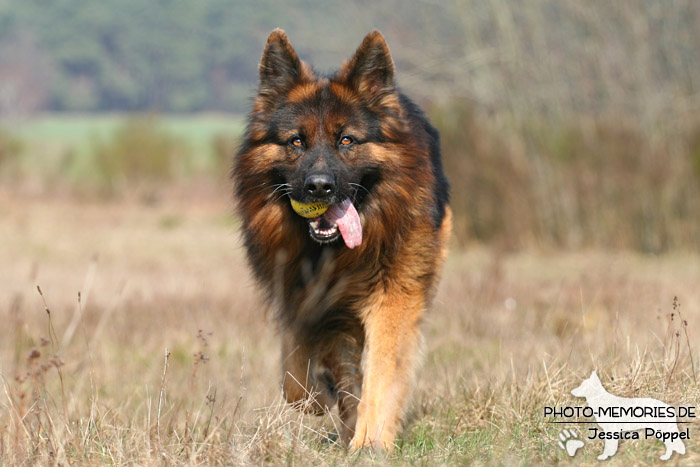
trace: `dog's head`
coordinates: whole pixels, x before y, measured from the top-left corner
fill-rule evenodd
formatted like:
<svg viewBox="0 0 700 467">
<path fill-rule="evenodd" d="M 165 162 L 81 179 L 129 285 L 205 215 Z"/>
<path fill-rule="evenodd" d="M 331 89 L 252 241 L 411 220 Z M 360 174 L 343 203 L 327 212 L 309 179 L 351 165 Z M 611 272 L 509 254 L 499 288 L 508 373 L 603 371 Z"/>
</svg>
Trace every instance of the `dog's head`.
<svg viewBox="0 0 700 467">
<path fill-rule="evenodd" d="M 595 369 L 591 374 L 589 378 L 585 379 L 580 385 L 571 391 L 571 394 L 577 397 L 591 397 L 596 395 L 600 393 L 602 388 L 604 391 L 604 389 L 600 380 L 597 375 Z"/>
<path fill-rule="evenodd" d="M 399 161 L 387 161 L 394 154 L 386 148 L 400 141 L 404 133 L 401 107 L 394 81 L 394 65 L 384 38 L 377 30 L 367 35 L 351 60 L 345 63 L 338 72 L 330 77 L 319 76 L 307 64 L 300 60 L 284 32 L 278 29 L 270 34 L 259 67 L 259 89 L 254 103 L 243 152 L 256 159 L 255 166 L 251 163 L 246 169 L 265 173 L 269 202 L 289 204 L 289 198 L 301 203 L 321 202 L 343 207 L 342 211 L 329 209 L 331 214 L 308 220 L 311 238 L 322 243 L 331 242 L 341 235 L 335 222 L 343 214 L 356 217 L 357 224 L 364 203 L 382 177 L 382 173 Z M 352 213 L 347 214 L 350 202 Z"/>
</svg>

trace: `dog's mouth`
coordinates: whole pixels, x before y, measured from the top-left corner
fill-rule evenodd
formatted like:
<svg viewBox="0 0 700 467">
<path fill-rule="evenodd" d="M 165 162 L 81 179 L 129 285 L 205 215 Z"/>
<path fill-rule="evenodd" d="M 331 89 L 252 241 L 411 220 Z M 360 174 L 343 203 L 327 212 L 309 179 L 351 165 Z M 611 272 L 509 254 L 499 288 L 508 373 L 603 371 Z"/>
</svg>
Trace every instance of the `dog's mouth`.
<svg viewBox="0 0 700 467">
<path fill-rule="evenodd" d="M 336 223 L 331 223 L 323 217 L 318 217 L 313 219 L 309 219 L 308 222 L 310 234 L 313 239 L 320 243 L 329 243 L 337 239 L 340 235 L 340 229 Z"/>
<path fill-rule="evenodd" d="M 323 244 L 332 242 L 342 237 L 347 247 L 351 249 L 361 244 L 362 240 L 362 227 L 358 212 L 350 199 L 347 199 L 341 202 L 331 205 L 328 209 L 322 216 L 310 219 L 308 221 L 310 236 L 316 241 Z"/>
</svg>

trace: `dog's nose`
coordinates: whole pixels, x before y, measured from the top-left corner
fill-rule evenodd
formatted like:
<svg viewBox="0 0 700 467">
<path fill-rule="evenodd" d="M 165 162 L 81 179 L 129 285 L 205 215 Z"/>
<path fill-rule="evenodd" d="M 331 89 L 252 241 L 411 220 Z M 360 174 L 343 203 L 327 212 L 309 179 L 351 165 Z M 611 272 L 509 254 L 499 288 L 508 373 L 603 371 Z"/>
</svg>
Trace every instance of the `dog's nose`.
<svg viewBox="0 0 700 467">
<path fill-rule="evenodd" d="M 313 174 L 306 178 L 304 185 L 304 191 L 313 197 L 318 198 L 327 198 L 331 196 L 335 193 L 336 186 L 334 178 L 330 175 L 326 174 Z"/>
</svg>

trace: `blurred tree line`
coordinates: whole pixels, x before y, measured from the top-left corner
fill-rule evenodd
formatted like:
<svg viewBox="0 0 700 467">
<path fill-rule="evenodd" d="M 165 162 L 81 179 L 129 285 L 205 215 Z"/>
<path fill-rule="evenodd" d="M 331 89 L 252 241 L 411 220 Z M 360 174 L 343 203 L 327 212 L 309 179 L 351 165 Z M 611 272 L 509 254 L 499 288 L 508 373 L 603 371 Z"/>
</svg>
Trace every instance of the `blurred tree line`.
<svg viewBox="0 0 700 467">
<path fill-rule="evenodd" d="M 183 112 L 207 110 L 245 112 L 255 84 L 258 62 L 268 33 L 275 27 L 285 28 L 301 56 L 322 71 L 334 69 L 353 52 L 366 32 L 377 27 L 385 34 L 397 63 L 399 84 L 422 103 L 451 101 L 461 96 L 490 111 L 519 116 L 546 115 L 558 118 L 571 114 L 625 113 L 644 118 L 648 125 L 671 110 L 697 110 L 700 87 L 700 3 L 692 0 L 622 0 L 614 2 L 581 2 L 577 0 L 464 0 L 444 1 L 295 0 L 284 2 L 269 0 L 152 0 L 91 1 L 87 0 L 0 0 L 0 115 L 15 111 L 138 111 Z"/>
<path fill-rule="evenodd" d="M 272 0 L 249 1 L 209 0 L 198 2 L 179 0 L 127 0 L 96 2 L 89 0 L 22 1 L 0 0 L 0 114 L 16 111 L 27 113 L 37 109 L 57 111 L 135 111 L 186 112 L 207 110 L 245 112 L 257 77 L 257 65 L 268 34 L 274 27 L 285 27 L 305 58 L 313 61 L 323 55 L 335 55 L 326 61 L 328 67 L 337 67 L 376 23 L 389 15 L 398 2 L 392 1 L 383 7 L 372 6 L 371 2 L 360 2 L 350 7 L 342 2 L 299 1 L 282 4 Z M 424 21 L 445 22 L 447 16 L 442 8 L 438 8 Z M 410 16 L 404 11 L 402 28 L 425 29 L 417 25 L 412 26 Z"/>
<path fill-rule="evenodd" d="M 6 107 L 21 104 L 29 110 L 40 108 L 61 111 L 129 111 L 151 109 L 165 111 L 232 110 L 243 101 L 249 84 L 255 79 L 255 69 L 250 60 L 260 54 L 261 44 L 249 39 L 251 29 L 259 26 L 265 2 L 239 4 L 224 0 L 208 0 L 203 2 L 126 0 L 99 2 L 87 0 L 61 0 L 46 2 L 28 0 L 2 3 L 0 9 L 0 80 L 4 85 L 3 99 Z"/>
</svg>

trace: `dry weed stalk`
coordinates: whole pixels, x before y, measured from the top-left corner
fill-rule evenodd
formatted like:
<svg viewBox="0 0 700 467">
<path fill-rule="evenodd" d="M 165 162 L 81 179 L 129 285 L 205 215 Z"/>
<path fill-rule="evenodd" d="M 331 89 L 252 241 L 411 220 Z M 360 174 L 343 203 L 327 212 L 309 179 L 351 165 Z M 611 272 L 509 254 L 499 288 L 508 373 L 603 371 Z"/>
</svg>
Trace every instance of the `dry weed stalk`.
<svg viewBox="0 0 700 467">
<path fill-rule="evenodd" d="M 681 307 L 680 301 L 676 295 L 674 297 L 672 306 L 673 310 L 669 315 L 669 320 L 664 345 L 666 362 L 670 359 L 672 361 L 666 381 L 666 387 L 670 384 L 675 371 L 681 358 L 681 329 L 684 334 L 694 383 L 697 385 L 697 379 L 694 361 L 694 357 L 690 343 L 688 331 L 688 322 L 683 317 L 680 309 Z"/>
<path fill-rule="evenodd" d="M 156 425 L 156 431 L 158 440 L 159 448 L 162 447 L 160 427 L 161 415 L 162 404 L 165 396 L 166 376 L 167 376 L 168 362 L 170 355 L 168 348 L 166 346 L 164 357 L 163 372 L 161 380 L 161 384 L 159 394 L 158 407 Z"/>
</svg>

